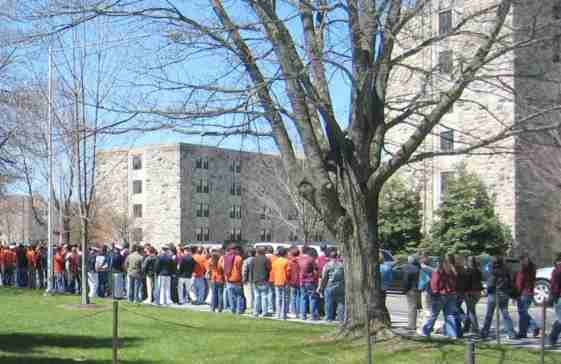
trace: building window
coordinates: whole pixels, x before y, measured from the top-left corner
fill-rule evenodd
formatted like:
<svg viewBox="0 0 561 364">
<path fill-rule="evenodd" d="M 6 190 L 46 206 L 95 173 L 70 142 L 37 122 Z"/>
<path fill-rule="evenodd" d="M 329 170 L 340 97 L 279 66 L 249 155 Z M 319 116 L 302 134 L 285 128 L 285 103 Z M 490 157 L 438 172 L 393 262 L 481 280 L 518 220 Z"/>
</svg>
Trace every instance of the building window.
<svg viewBox="0 0 561 364">
<path fill-rule="evenodd" d="M 298 236 L 293 232 L 291 231 L 289 234 L 289 241 L 296 241 L 298 240 Z"/>
<path fill-rule="evenodd" d="M 450 181 L 452 180 L 454 176 L 454 172 L 441 172 L 440 177 L 440 184 L 441 202 L 443 198 L 446 194 L 447 194 Z"/>
<path fill-rule="evenodd" d="M 141 194 L 142 192 L 142 181 L 140 180 L 136 180 L 134 181 L 133 182 L 133 194 Z"/>
<path fill-rule="evenodd" d="M 196 169 L 203 169 L 208 170 L 209 168 L 209 164 L 208 157 L 198 157 L 196 160 Z"/>
<path fill-rule="evenodd" d="M 268 208 L 264 206 L 260 215 L 260 219 L 263 220 L 270 220 L 273 212 L 274 211 L 270 208 Z"/>
<path fill-rule="evenodd" d="M 208 203 L 202 202 L 200 203 L 199 204 L 196 212 L 196 216 L 199 217 L 209 217 L 209 207 Z"/>
<path fill-rule="evenodd" d="M 241 160 L 239 159 L 235 159 L 231 161 L 230 167 L 230 171 L 235 173 L 237 174 L 241 173 Z"/>
<path fill-rule="evenodd" d="M 241 241 L 242 239 L 241 229 L 237 228 L 233 228 L 230 232 L 230 240 L 235 241 Z"/>
<path fill-rule="evenodd" d="M 557 1 L 553 6 L 552 10 L 553 16 L 554 19 L 559 20 L 561 19 L 561 1 L 559 0 L 557 0 Z"/>
<path fill-rule="evenodd" d="M 143 232 L 142 228 L 135 228 L 134 230 L 133 228 L 132 239 L 135 242 L 142 242 L 143 240 Z"/>
<path fill-rule="evenodd" d="M 453 53 L 450 49 L 446 51 L 442 51 L 439 53 L 439 57 L 438 62 L 439 72 L 443 74 L 451 74 L 453 70 Z"/>
<path fill-rule="evenodd" d="M 553 63 L 559 63 L 561 60 L 561 36 L 559 35 L 555 36 L 555 37 L 553 41 L 554 42 L 553 47 L 553 60 L 552 58 Z"/>
<path fill-rule="evenodd" d="M 439 13 L 439 35 L 444 35 L 448 33 L 452 30 L 452 12 L 451 10 L 447 10 Z"/>
<path fill-rule="evenodd" d="M 440 136 L 440 150 L 443 151 L 453 151 L 454 149 L 454 130 L 449 129 L 447 130 L 441 131 Z"/>
<path fill-rule="evenodd" d="M 199 181 L 196 187 L 196 192 L 199 193 L 209 193 L 209 184 L 208 179 L 203 177 L 204 178 L 199 179 Z"/>
<path fill-rule="evenodd" d="M 241 219 L 241 206 L 239 205 L 232 205 L 230 211 L 230 218 L 235 219 Z"/>
<path fill-rule="evenodd" d="M 133 156 L 132 161 L 132 166 L 133 170 L 141 170 L 142 168 L 142 157 L 140 156 Z"/>
<path fill-rule="evenodd" d="M 238 182 L 233 182 L 231 186 L 230 194 L 233 195 L 241 196 L 241 184 Z"/>
<path fill-rule="evenodd" d="M 294 210 L 293 210 L 289 212 L 288 217 L 287 217 L 289 221 L 294 221 L 298 219 L 298 211 Z"/>
<path fill-rule="evenodd" d="M 200 241 L 209 241 L 210 239 L 210 232 L 208 227 L 200 227 L 195 230 L 195 240 Z"/>
<path fill-rule="evenodd" d="M 320 232 L 315 232 L 312 237 L 313 240 L 317 242 L 319 241 L 323 241 L 323 234 Z"/>
<path fill-rule="evenodd" d="M 268 229 L 263 229 L 261 232 L 260 239 L 262 241 L 272 241 L 272 234 L 270 230 Z"/>
<path fill-rule="evenodd" d="M 133 207 L 133 216 L 136 218 L 142 218 L 143 216 L 143 209 L 141 204 L 134 204 Z"/>
</svg>

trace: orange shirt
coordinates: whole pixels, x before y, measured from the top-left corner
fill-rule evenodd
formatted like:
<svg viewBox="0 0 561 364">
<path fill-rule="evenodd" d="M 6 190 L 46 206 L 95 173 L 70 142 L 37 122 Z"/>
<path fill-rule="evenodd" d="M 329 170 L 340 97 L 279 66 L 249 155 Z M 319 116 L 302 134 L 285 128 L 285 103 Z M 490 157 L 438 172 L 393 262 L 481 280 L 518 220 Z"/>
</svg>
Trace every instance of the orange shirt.
<svg viewBox="0 0 561 364">
<path fill-rule="evenodd" d="M 275 261 L 278 257 L 276 255 L 272 254 L 268 254 L 266 255 L 270 262 L 272 266 Z M 271 272 L 269 275 L 269 283 L 274 283 L 273 276 L 273 275 Z"/>
<path fill-rule="evenodd" d="M 289 260 L 283 257 L 277 257 L 272 264 L 271 274 L 270 275 L 275 286 L 283 286 L 287 284 L 289 273 Z"/>
<path fill-rule="evenodd" d="M 242 274 L 242 260 L 241 256 L 237 255 L 238 256 L 235 256 L 233 264 L 231 270 L 227 276 L 226 277 L 226 281 L 230 283 L 239 283 L 241 282 Z M 224 269 L 224 257 L 221 257 L 219 265 Z"/>
<path fill-rule="evenodd" d="M 30 249 L 28 251 L 27 249 L 26 255 L 28 262 L 29 266 L 35 268 L 37 264 L 36 256 L 37 256 L 36 252 Z"/>
<path fill-rule="evenodd" d="M 216 283 L 224 283 L 224 273 L 223 268 L 219 260 L 219 263 L 215 266 L 213 265 L 209 262 L 208 270 L 210 274 L 210 278 L 211 282 Z"/>
<path fill-rule="evenodd" d="M 193 254 L 193 258 L 197 264 L 195 266 L 193 272 L 193 277 L 198 278 L 204 277 L 205 274 L 207 270 L 208 264 L 208 260 L 203 256 L 199 254 L 195 254 L 194 256 Z"/>
<path fill-rule="evenodd" d="M 64 257 L 62 254 L 58 253 L 54 256 L 53 261 L 53 267 L 54 273 L 63 273 L 65 269 L 65 262 Z"/>
</svg>

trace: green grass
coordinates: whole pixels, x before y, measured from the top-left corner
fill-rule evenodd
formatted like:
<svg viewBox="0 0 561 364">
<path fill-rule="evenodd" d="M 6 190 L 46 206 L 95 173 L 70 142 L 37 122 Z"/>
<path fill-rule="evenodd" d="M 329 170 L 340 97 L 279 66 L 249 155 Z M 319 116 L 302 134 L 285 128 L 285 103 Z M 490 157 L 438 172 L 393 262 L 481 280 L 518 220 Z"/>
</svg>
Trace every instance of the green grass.
<svg viewBox="0 0 561 364">
<path fill-rule="evenodd" d="M 120 363 L 159 364 L 188 363 L 192 364 L 205 363 L 257 363 L 261 364 L 294 363 L 342 363 L 346 364 L 365 363 L 365 346 L 363 342 L 334 341 L 326 338 L 335 328 L 269 320 L 257 320 L 225 314 L 217 314 L 132 305 L 121 303 L 119 332 L 122 346 L 119 353 Z M 75 296 L 43 297 L 40 292 L 0 288 L 0 364 L 44 364 L 49 363 L 64 364 L 82 362 L 94 364 L 111 363 L 111 346 L 112 320 L 110 301 L 95 301 L 101 305 L 106 305 L 106 310 L 82 310 L 66 308 L 65 304 L 78 303 L 79 298 Z M 405 363 L 426 364 L 463 363 L 464 343 L 433 343 L 425 341 L 409 341 L 402 339 L 394 339 L 387 342 L 376 343 L 374 363 Z M 477 348 L 477 363 L 539 363 L 539 353 L 518 349 L 502 349 L 480 345 Z M 561 363 L 561 355 L 547 354 L 545 363 Z"/>
</svg>

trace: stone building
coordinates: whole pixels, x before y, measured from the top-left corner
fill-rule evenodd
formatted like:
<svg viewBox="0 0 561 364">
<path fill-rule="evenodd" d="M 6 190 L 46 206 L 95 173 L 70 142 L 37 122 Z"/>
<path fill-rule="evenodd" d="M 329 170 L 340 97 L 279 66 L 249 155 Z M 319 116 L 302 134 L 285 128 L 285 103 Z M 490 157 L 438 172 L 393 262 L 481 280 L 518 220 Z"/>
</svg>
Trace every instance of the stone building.
<svg viewBox="0 0 561 364">
<path fill-rule="evenodd" d="M 102 225 L 122 225 L 124 221 L 131 226 L 122 229 L 131 241 L 148 242 L 157 245 L 169 243 L 243 241 L 300 241 L 303 237 L 296 209 L 283 185 L 282 167 L 277 156 L 231 150 L 205 146 L 180 143 L 167 145 L 154 145 L 130 149 L 115 149 L 99 151 L 97 155 L 96 190 L 96 215 L 103 221 Z M 101 238 L 110 239 L 127 239 L 115 233 L 116 228 L 106 228 L 105 231 L 114 231 Z M 313 240 L 322 240 L 323 236 L 316 234 Z"/>
<path fill-rule="evenodd" d="M 419 153 L 435 152 L 447 155 L 410 165 L 411 175 L 421 190 L 424 208 L 425 230 L 429 231 L 446 187 L 446 182 L 460 164 L 480 177 L 495 199 L 496 211 L 502 221 L 510 226 L 514 240 L 513 253 L 526 250 L 541 264 L 550 263 L 554 252 L 561 250 L 561 151 L 557 132 L 516 134 L 501 141 L 466 154 L 455 153 L 460 150 L 477 144 L 481 139 L 521 125 L 528 129 L 536 129 L 559 121 L 561 35 L 561 4 L 552 0 L 529 1 L 515 1 L 506 22 L 501 45 L 524 44 L 529 38 L 550 40 L 525 44 L 489 63 L 454 106 L 444 117 L 442 122 L 420 148 Z M 475 21 L 467 21 L 467 30 L 474 30 L 471 35 L 450 37 L 426 47 L 408 62 L 413 67 L 397 67 L 391 77 L 392 81 L 398 83 L 392 95 L 399 103 L 420 94 L 420 101 L 438 100 L 457 79 L 458 73 L 471 57 L 484 37 L 471 36 L 482 30 L 488 33 L 492 29 L 494 12 Z M 423 39 L 447 34 L 457 25 L 482 9 L 497 4 L 498 0 L 433 0 L 400 42 L 402 53 Z M 415 122 L 392 134 L 398 140 L 402 134 L 410 134 Z"/>
<path fill-rule="evenodd" d="M 0 195 L 0 242 L 13 243 L 33 243 L 38 241 L 47 239 L 47 226 L 39 224 L 35 218 L 32 206 L 33 203 L 38 204 L 37 214 L 43 214 L 47 211 L 43 209 L 44 205 L 38 201 L 33 201 L 29 196 L 13 194 Z"/>
</svg>

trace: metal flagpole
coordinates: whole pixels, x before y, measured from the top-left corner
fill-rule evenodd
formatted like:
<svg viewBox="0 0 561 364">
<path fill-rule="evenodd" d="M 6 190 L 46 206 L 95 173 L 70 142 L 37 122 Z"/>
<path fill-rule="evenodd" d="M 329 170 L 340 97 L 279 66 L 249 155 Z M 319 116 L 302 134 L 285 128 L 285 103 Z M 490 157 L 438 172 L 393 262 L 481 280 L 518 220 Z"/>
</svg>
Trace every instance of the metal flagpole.
<svg viewBox="0 0 561 364">
<path fill-rule="evenodd" d="M 47 269 L 47 293 L 54 293 L 53 252 L 53 153 L 53 83 L 53 79 L 52 75 L 53 69 L 53 61 L 52 46 L 49 46 L 48 53 L 48 118 L 48 163 L 49 167 L 48 180 L 48 187 L 49 191 L 48 196 L 48 248 Z"/>
</svg>

